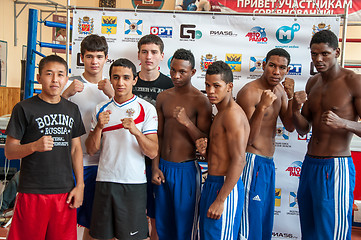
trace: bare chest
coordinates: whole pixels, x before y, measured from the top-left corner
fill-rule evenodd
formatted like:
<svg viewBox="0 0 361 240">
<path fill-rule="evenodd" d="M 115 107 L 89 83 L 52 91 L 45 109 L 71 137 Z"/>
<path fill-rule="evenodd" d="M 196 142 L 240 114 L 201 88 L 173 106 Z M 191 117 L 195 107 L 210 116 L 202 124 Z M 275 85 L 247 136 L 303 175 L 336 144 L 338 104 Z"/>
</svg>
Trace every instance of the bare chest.
<svg viewBox="0 0 361 240">
<path fill-rule="evenodd" d="M 336 81 L 331 83 L 323 84 L 320 80 L 311 90 L 307 97 L 308 97 L 309 108 L 313 114 L 321 114 L 326 111 L 330 110 L 334 112 L 340 116 L 343 116 L 350 113 L 350 111 L 353 111 L 352 96 L 346 84 L 339 81 Z"/>
</svg>

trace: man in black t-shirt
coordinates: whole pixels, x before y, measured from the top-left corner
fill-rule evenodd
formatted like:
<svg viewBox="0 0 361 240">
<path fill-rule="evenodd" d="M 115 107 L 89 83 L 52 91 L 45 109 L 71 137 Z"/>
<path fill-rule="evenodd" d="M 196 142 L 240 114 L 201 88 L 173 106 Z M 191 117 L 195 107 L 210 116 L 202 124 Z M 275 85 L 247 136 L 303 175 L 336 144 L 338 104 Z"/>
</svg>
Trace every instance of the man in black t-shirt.
<svg viewBox="0 0 361 240">
<path fill-rule="evenodd" d="M 77 236 L 76 219 L 76 209 L 82 204 L 84 184 L 83 179 L 82 152 L 80 138 L 85 132 L 78 107 L 60 96 L 62 90 L 67 82 L 67 63 L 60 56 L 52 55 L 42 59 L 39 64 L 39 73 L 36 78 L 42 86 L 42 92 L 38 95 L 18 103 L 14 108 L 6 131 L 7 137 L 5 148 L 5 154 L 8 159 L 22 159 L 17 199 L 12 222 L 8 237 L 11 240 L 35 239 L 39 240 L 46 239 L 59 239 L 76 240 Z M 73 171 L 76 179 L 76 185 L 74 184 Z"/>
<path fill-rule="evenodd" d="M 138 43 L 138 58 L 141 63 L 141 70 L 138 74 L 138 80 L 136 84 L 133 88 L 133 93 L 143 99 L 151 103 L 155 106 L 157 96 L 162 91 L 173 87 L 173 84 L 170 78 L 159 71 L 159 63 L 164 59 L 164 44 L 161 38 L 155 35 L 148 34 L 142 37 Z M 151 220 L 151 240 L 156 240 L 158 238 L 155 226 L 155 218 L 153 186 L 151 182 L 152 175 L 151 168 L 151 161 L 153 161 L 146 156 L 147 187 L 147 215 Z"/>
</svg>

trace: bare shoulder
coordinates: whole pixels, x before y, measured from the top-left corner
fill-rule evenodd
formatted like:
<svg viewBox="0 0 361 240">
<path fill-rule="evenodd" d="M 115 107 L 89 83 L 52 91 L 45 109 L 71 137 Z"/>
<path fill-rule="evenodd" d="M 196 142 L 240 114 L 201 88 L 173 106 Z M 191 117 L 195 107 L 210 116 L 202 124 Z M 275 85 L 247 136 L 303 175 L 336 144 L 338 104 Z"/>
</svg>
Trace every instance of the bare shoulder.
<svg viewBox="0 0 361 240">
<path fill-rule="evenodd" d="M 225 124 L 227 126 L 235 126 L 238 128 L 240 127 L 248 124 L 248 120 L 245 113 L 241 107 L 238 104 L 234 103 L 231 107 L 227 108 L 222 114 L 223 114 L 222 119 L 223 117 L 223 124 Z"/>
<path fill-rule="evenodd" d="M 256 81 L 253 81 L 248 83 L 241 88 L 237 94 L 237 103 L 240 104 L 241 102 L 247 104 L 253 104 L 258 102 L 259 98 L 259 92 L 261 91 Z"/>
<path fill-rule="evenodd" d="M 356 73 L 352 71 L 347 69 L 343 69 L 345 76 L 345 80 L 349 90 L 354 97 L 361 97 L 361 75 Z"/>
<path fill-rule="evenodd" d="M 361 75 L 354 72 L 350 70 L 346 69 L 342 69 L 343 73 L 344 74 L 346 83 L 351 87 L 355 87 L 358 86 L 358 88 L 361 84 Z"/>
<path fill-rule="evenodd" d="M 250 82 L 246 84 L 238 91 L 237 96 L 238 99 L 238 96 L 242 96 L 246 94 L 250 94 L 249 93 L 254 91 L 257 87 L 256 86 L 255 81 L 251 81 L 253 82 Z"/>
<path fill-rule="evenodd" d="M 321 75 L 319 73 L 314 76 L 309 78 L 306 84 L 305 90 L 307 94 L 310 93 L 310 92 L 313 87 L 317 82 L 319 79 Z"/>
<path fill-rule="evenodd" d="M 172 96 L 174 93 L 174 89 L 172 88 L 168 89 L 167 89 L 158 94 L 157 98 L 157 102 L 159 101 L 163 101 L 168 98 Z"/>
<path fill-rule="evenodd" d="M 207 97 L 207 96 L 197 89 L 195 88 L 194 87 L 190 93 L 191 95 L 189 99 L 191 101 L 195 104 L 199 105 L 204 106 L 204 104 L 211 106 L 210 105 L 209 101 Z"/>
</svg>

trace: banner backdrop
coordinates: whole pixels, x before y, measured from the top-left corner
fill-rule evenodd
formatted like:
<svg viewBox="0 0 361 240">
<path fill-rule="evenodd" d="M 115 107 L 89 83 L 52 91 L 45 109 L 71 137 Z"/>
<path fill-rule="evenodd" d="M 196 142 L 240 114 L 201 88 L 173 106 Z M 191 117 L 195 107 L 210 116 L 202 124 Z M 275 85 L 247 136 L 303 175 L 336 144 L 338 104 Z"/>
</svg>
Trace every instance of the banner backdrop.
<svg viewBox="0 0 361 240">
<path fill-rule="evenodd" d="M 349 4 L 349 21 L 361 21 L 361 0 L 195 0 L 193 1 L 177 0 L 175 2 L 175 9 L 179 10 L 198 11 L 230 12 L 272 14 L 270 13 L 283 14 L 294 14 L 298 15 L 303 14 L 344 14 L 345 10 L 345 3 Z"/>
<path fill-rule="evenodd" d="M 107 76 L 110 64 L 118 58 L 124 57 L 133 61 L 140 70 L 137 56 L 137 42 L 142 36 L 150 33 L 157 35 L 163 39 L 165 46 L 165 56 L 160 65 L 160 71 L 168 75 L 171 57 L 175 50 L 179 48 L 191 49 L 195 57 L 197 74 L 192 78 L 193 85 L 203 91 L 205 72 L 210 64 L 217 60 L 222 60 L 228 63 L 234 74 L 234 97 L 244 84 L 261 76 L 262 72 L 262 63 L 267 52 L 276 47 L 287 49 L 291 56 L 291 69 L 288 75 L 296 81 L 296 90 L 303 90 L 306 82 L 313 70 L 310 57 L 309 42 L 313 34 L 321 29 L 330 29 L 338 35 L 340 19 L 334 16 L 326 17 L 289 17 L 275 16 L 269 17 L 253 16 L 183 13 L 137 12 L 124 11 L 118 12 L 89 11 L 75 10 L 74 15 L 72 69 L 72 75 L 80 75 L 83 71 L 83 64 L 80 59 L 80 44 L 83 38 L 89 34 L 94 33 L 105 36 L 109 45 L 109 57 L 104 69 L 104 75 Z M 274 239 L 300 239 L 300 231 L 297 200 L 297 192 L 300 170 L 310 135 L 301 138 L 296 132 L 288 133 L 280 122 L 277 127 L 275 162 L 276 168 L 276 186 L 275 221 L 273 235 Z"/>
</svg>

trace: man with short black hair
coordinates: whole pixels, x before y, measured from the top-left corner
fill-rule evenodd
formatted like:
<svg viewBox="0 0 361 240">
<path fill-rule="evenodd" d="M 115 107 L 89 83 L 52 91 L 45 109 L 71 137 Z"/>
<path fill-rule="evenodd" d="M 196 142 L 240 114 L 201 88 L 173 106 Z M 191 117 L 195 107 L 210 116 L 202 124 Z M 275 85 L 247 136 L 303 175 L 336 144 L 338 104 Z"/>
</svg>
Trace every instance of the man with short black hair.
<svg viewBox="0 0 361 240">
<path fill-rule="evenodd" d="M 241 239 L 259 239 L 268 240 L 272 238 L 273 221 L 274 217 L 275 189 L 275 168 L 273 159 L 273 155 L 275 150 L 275 141 L 277 118 L 280 118 L 286 130 L 292 132 L 294 128 L 292 120 L 292 101 L 293 96 L 294 80 L 285 77 L 289 70 L 290 56 L 286 50 L 280 48 L 276 48 L 269 51 L 263 64 L 263 73 L 261 77 L 253 81 L 246 84 L 237 94 L 237 102 L 245 112 L 250 124 L 250 134 L 248 142 L 246 158 L 247 162 L 242 174 L 242 179 L 244 183 L 246 196 L 241 224 L 240 235 Z"/>
<path fill-rule="evenodd" d="M 89 229 L 90 228 L 91 216 L 95 187 L 95 181 L 98 168 L 99 156 L 99 152 L 91 156 L 85 152 L 85 141 L 89 133 L 91 126 L 91 117 L 96 105 L 113 97 L 114 92 L 108 79 L 103 79 L 103 68 L 105 63 L 108 58 L 108 46 L 105 37 L 94 34 L 91 34 L 84 38 L 81 44 L 81 58 L 84 63 L 84 71 L 82 75 L 70 77 L 62 96 L 72 102 L 76 103 L 79 107 L 86 130 L 86 134 L 81 137 L 81 141 L 83 150 L 84 178 L 85 185 L 84 192 L 84 201 L 82 206 L 78 209 L 77 214 L 78 224 L 84 227 L 83 240 L 90 240 Z"/>
<path fill-rule="evenodd" d="M 310 42 L 311 56 L 314 65 L 319 73 L 309 79 L 306 85 L 306 90 L 294 93 L 293 108 L 293 118 L 296 129 L 301 136 L 309 132 L 312 125 L 312 135 L 308 145 L 308 149 L 302 166 L 299 187 L 297 196 L 300 213 L 302 239 L 308 240 L 315 239 L 351 239 L 353 192 L 355 184 L 355 170 L 350 150 L 350 143 L 353 133 L 361 137 L 361 125 L 358 121 L 361 114 L 361 76 L 340 66 L 337 60 L 340 54 L 340 50 L 338 46 L 338 37 L 328 29 L 315 33 Z"/>
</svg>

